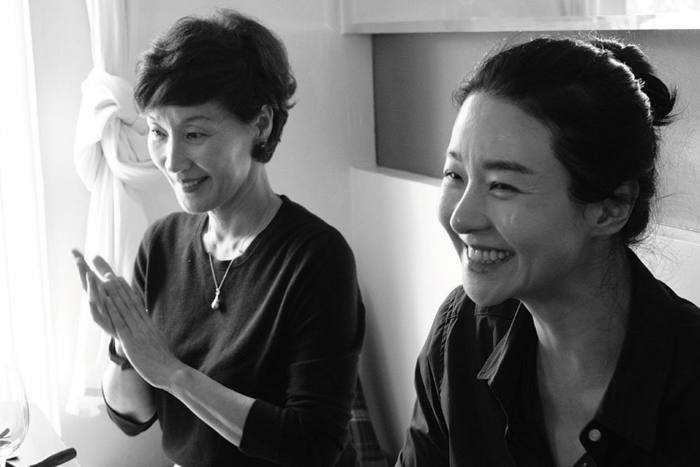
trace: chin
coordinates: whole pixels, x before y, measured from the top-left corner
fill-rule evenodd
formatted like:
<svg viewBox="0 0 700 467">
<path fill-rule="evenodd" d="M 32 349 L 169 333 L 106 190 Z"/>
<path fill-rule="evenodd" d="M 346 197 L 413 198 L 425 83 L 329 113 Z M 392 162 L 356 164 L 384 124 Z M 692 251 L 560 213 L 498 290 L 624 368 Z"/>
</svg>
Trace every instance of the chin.
<svg viewBox="0 0 700 467">
<path fill-rule="evenodd" d="M 190 214 L 195 214 L 207 212 L 209 210 L 205 203 L 199 202 L 196 200 L 178 196 L 177 199 L 180 206 L 182 210 Z"/>
<path fill-rule="evenodd" d="M 486 265 L 482 264 L 471 263 L 463 253 L 462 258 L 462 287 L 468 297 L 476 304 L 480 306 L 492 306 L 500 304 L 513 297 L 515 291 L 513 288 L 515 271 L 513 268 L 515 257 L 503 263 L 491 264 Z"/>
<path fill-rule="evenodd" d="M 462 287 L 469 299 L 477 305 L 483 307 L 499 305 L 507 300 L 511 297 L 493 290 L 483 290 L 483 288 L 477 287 L 470 283 L 465 281 L 463 281 Z"/>
<path fill-rule="evenodd" d="M 475 304 L 483 307 L 496 305 L 505 301 L 510 297 L 503 288 L 499 281 L 490 280 L 470 272 L 467 268 L 462 270 L 462 286 L 465 293 Z"/>
</svg>

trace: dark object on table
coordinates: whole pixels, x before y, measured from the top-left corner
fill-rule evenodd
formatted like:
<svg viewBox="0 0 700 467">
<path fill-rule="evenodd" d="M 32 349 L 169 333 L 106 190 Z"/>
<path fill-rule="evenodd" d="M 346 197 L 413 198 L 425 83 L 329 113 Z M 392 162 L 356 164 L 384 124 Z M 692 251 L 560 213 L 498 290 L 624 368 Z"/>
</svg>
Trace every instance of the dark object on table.
<svg viewBox="0 0 700 467">
<path fill-rule="evenodd" d="M 76 450 L 73 448 L 68 448 L 58 452 L 35 464 L 31 465 L 27 467 L 55 467 L 63 464 L 75 458 L 77 454 Z M 7 467 L 15 467 L 15 464 L 9 461 L 7 463 Z"/>
</svg>

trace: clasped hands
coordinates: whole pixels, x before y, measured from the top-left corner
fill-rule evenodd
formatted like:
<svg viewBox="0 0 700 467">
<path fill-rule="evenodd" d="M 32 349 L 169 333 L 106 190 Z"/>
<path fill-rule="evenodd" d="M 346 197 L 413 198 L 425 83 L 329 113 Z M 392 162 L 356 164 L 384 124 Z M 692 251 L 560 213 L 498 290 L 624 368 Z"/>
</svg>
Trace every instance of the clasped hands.
<svg viewBox="0 0 700 467">
<path fill-rule="evenodd" d="M 139 293 L 132 288 L 124 278 L 115 274 L 109 264 L 101 256 L 95 256 L 90 267 L 80 251 L 72 250 L 80 277 L 83 290 L 88 294 L 91 315 L 96 324 L 108 334 L 114 338 L 117 351 L 124 354 L 141 377 L 152 386 L 163 389 L 168 385 L 169 379 L 180 363 L 169 349 L 165 338 L 161 331 L 155 326 L 146 309 L 143 299 Z"/>
</svg>

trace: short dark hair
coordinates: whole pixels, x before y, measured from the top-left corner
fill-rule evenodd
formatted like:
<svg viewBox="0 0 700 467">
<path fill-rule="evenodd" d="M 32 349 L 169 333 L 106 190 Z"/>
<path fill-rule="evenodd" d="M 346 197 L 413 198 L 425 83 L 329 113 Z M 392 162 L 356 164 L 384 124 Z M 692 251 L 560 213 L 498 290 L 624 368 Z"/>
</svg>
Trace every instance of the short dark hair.
<svg viewBox="0 0 700 467">
<path fill-rule="evenodd" d="M 552 150 L 571 176 L 570 196 L 583 204 L 616 197 L 614 192 L 623 182 L 632 181 L 638 182 L 639 192 L 627 223 L 618 234 L 626 245 L 640 241 L 649 223 L 657 176 L 656 164 L 659 142 L 658 127 L 669 124 L 676 96 L 656 75 L 643 52 L 636 46 L 613 39 L 593 38 L 586 39 L 542 37 L 507 48 L 486 58 L 475 71 L 464 79 L 454 94 L 455 102 L 460 106 L 471 93 L 480 92 L 507 99 L 552 129 Z"/>
<path fill-rule="evenodd" d="M 272 32 L 256 21 L 233 10 L 218 10 L 215 16 L 204 18 L 188 16 L 180 19 L 166 32 L 154 40 L 151 46 L 142 56 L 138 66 L 136 84 L 134 93 L 137 104 L 143 110 L 160 105 L 198 105 L 210 101 L 218 101 L 227 111 L 248 124 L 260 113 L 263 105 L 268 105 L 272 111 L 272 128 L 267 142 L 253 147 L 252 157 L 261 162 L 269 161 L 278 143 L 290 109 L 293 105 L 291 99 L 296 89 L 296 81 L 291 70 L 284 45 Z"/>
</svg>

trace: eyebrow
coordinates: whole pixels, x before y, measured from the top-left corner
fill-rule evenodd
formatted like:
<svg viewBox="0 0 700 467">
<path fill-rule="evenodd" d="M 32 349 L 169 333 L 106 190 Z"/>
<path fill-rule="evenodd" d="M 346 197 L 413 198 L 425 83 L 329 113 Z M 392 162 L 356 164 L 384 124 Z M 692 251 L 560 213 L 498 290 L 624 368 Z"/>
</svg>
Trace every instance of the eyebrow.
<svg viewBox="0 0 700 467">
<path fill-rule="evenodd" d="M 482 165 L 484 170 L 499 171 L 510 171 L 518 173 L 528 175 L 532 175 L 536 173 L 533 170 L 519 163 L 513 161 L 501 160 L 487 160 Z"/>
<path fill-rule="evenodd" d="M 487 160 L 482 164 L 483 170 L 500 171 L 507 171 L 514 172 L 526 175 L 534 175 L 536 172 L 528 167 L 517 162 L 505 160 Z M 461 156 L 459 153 L 452 151 L 448 151 L 447 155 L 457 160 L 462 160 Z"/>
<path fill-rule="evenodd" d="M 209 116 L 201 115 L 195 115 L 185 119 L 182 123 L 191 123 L 192 121 L 199 120 L 204 120 L 212 122 L 216 122 L 220 120 Z"/>
<path fill-rule="evenodd" d="M 210 122 L 218 122 L 219 120 L 208 116 L 202 115 L 193 115 L 183 120 L 180 124 L 187 124 L 197 120 L 204 120 Z M 149 118 L 157 123 L 161 120 L 158 117 L 152 114 L 146 114 L 146 117 Z"/>
</svg>

